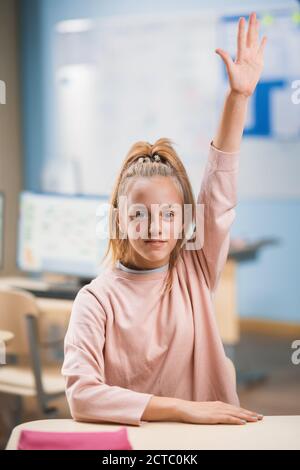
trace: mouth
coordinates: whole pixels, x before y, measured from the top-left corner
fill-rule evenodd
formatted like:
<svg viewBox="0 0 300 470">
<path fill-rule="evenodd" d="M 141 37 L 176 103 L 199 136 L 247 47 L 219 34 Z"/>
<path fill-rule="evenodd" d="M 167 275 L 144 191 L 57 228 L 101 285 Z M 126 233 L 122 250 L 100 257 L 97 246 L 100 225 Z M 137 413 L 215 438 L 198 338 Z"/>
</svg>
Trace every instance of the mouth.
<svg viewBox="0 0 300 470">
<path fill-rule="evenodd" d="M 151 246 L 158 246 L 156 247 L 162 246 L 166 243 L 168 242 L 165 240 L 156 239 L 152 239 L 150 240 L 144 240 L 144 244 L 145 243 Z"/>
</svg>

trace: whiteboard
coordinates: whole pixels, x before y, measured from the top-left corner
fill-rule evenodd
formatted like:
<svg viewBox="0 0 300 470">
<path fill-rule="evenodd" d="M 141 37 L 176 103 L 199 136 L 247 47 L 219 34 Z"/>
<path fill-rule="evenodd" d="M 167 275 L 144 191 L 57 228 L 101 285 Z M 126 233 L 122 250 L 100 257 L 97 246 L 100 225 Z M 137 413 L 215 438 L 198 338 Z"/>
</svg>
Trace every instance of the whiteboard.
<svg viewBox="0 0 300 470">
<path fill-rule="evenodd" d="M 168 137 L 172 139 L 190 177 L 194 192 L 198 192 L 210 143 L 217 127 L 227 85 L 221 60 L 214 51 L 217 46 L 231 50 L 236 26 L 216 12 L 193 12 L 184 14 L 117 16 L 92 20 L 76 20 L 77 24 L 59 24 L 56 30 L 56 106 L 58 142 L 56 155 L 45 169 L 43 183 L 46 190 L 77 192 L 89 194 L 110 193 L 121 164 L 131 145 L 139 139 L 152 143 L 160 137 Z M 290 105 L 290 90 L 286 87 L 272 94 L 272 132 L 268 135 L 245 135 L 242 146 L 239 187 L 239 197 L 300 197 L 299 177 L 300 167 L 299 113 L 300 105 Z M 299 60 L 296 47 L 288 47 L 299 34 L 299 27 L 289 23 L 293 13 L 290 9 L 280 27 L 265 25 L 269 39 L 264 78 L 289 79 L 298 71 Z M 276 60 L 279 44 L 289 66 L 282 71 Z M 254 127 L 254 101 L 251 97 L 247 119 L 247 128 Z M 287 115 L 293 125 L 287 124 Z"/>
</svg>

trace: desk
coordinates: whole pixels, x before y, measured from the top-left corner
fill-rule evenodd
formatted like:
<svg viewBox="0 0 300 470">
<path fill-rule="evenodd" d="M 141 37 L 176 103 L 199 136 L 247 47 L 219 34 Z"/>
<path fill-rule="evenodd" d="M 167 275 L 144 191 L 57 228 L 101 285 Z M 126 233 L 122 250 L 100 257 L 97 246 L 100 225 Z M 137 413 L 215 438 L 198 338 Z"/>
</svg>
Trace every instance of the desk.
<svg viewBox="0 0 300 470">
<path fill-rule="evenodd" d="M 53 317 L 61 318 L 61 316 L 65 315 L 70 316 L 73 300 L 67 300 L 51 298 L 36 297 L 38 307 L 41 313 L 49 314 Z M 7 288 L 13 288 L 13 287 L 25 289 L 35 288 L 41 290 L 46 288 L 46 283 L 42 281 L 35 280 L 24 277 L 0 277 L 0 287 Z"/>
<path fill-rule="evenodd" d="M 298 416 L 265 416 L 262 421 L 240 425 L 203 425 L 168 422 L 145 422 L 140 426 L 127 426 L 129 438 L 133 448 L 150 450 L 159 449 L 163 450 L 172 449 L 203 449 L 207 450 L 216 449 L 293 449 L 300 450 L 300 415 Z M 12 432 L 6 448 L 8 450 L 16 449 L 21 429 L 47 431 L 83 432 L 112 431 L 120 428 L 121 424 L 97 424 L 76 422 L 70 419 L 44 420 L 25 423 L 16 427 Z"/>
<path fill-rule="evenodd" d="M 69 300 L 58 299 L 52 298 L 36 297 L 36 301 L 38 309 L 41 315 L 41 332 L 43 337 L 46 338 L 48 334 L 47 331 L 54 325 L 59 325 L 64 335 L 67 328 L 71 312 L 73 301 Z M 0 277 L 0 288 L 11 288 L 15 287 L 24 289 L 31 288 L 43 289 L 46 284 L 42 281 L 33 280 L 25 277 Z"/>
</svg>

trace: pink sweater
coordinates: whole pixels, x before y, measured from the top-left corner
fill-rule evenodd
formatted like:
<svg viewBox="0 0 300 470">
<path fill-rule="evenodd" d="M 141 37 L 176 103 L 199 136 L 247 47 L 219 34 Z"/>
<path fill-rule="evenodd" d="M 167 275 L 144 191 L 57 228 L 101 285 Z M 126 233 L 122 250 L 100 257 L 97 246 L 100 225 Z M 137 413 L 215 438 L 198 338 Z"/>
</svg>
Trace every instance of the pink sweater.
<svg viewBox="0 0 300 470">
<path fill-rule="evenodd" d="M 125 271 L 116 266 L 108 268 L 79 291 L 73 305 L 69 326 L 65 339 L 65 355 L 62 372 L 66 380 L 66 394 L 73 419 L 81 421 L 101 421 L 140 425 L 143 412 L 152 396 L 174 397 L 196 401 L 210 401 L 219 400 L 239 406 L 235 382 L 229 367 L 219 333 L 213 308 L 213 296 L 228 254 L 230 238 L 229 231 L 235 216 L 239 154 L 219 151 L 211 144 L 200 192 L 196 202 L 204 204 L 204 244 L 200 250 L 183 250 L 172 277 L 173 287 L 170 293 L 160 300 L 158 295 L 162 289 L 166 271 L 139 274 Z"/>
</svg>

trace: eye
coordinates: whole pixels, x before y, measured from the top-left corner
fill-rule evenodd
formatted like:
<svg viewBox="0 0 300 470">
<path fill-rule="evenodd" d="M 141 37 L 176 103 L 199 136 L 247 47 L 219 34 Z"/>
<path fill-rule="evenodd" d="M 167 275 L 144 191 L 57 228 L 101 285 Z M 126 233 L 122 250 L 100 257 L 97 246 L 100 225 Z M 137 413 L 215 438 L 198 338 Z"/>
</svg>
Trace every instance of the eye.
<svg viewBox="0 0 300 470">
<path fill-rule="evenodd" d="M 145 211 L 139 210 L 137 210 L 133 212 L 134 213 L 129 216 L 132 218 L 139 218 L 137 219 L 145 218 L 147 215 Z"/>
<path fill-rule="evenodd" d="M 174 213 L 173 211 L 166 211 L 168 212 L 164 212 L 163 215 L 164 219 L 169 220 L 173 219 L 175 214 Z"/>
</svg>

